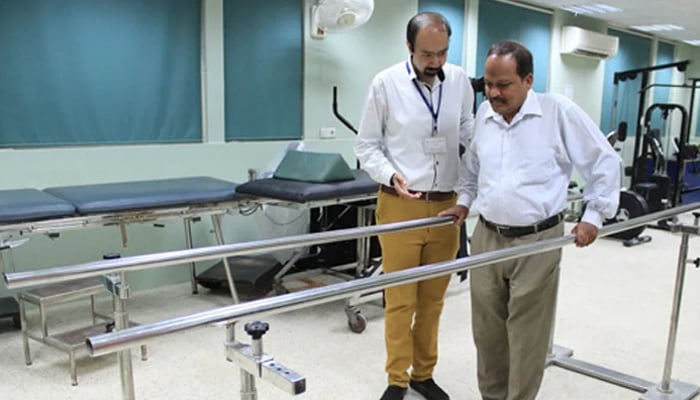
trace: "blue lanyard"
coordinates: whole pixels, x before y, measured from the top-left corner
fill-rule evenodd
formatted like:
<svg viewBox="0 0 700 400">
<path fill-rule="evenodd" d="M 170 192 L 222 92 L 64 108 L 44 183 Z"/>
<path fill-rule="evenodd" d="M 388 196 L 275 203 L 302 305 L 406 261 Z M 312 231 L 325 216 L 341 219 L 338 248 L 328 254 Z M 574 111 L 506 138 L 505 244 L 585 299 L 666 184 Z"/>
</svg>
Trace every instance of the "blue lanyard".
<svg viewBox="0 0 700 400">
<path fill-rule="evenodd" d="M 439 97 L 438 102 L 437 109 L 434 109 L 432 104 L 427 98 L 424 93 L 420 88 L 416 78 L 415 77 L 412 81 L 416 89 L 420 95 L 424 103 L 428 109 L 432 117 L 433 121 L 433 133 L 437 132 L 438 119 L 441 106 L 443 85 L 441 84 L 439 88 Z M 408 73 L 410 74 L 410 70 L 409 65 L 407 60 L 406 63 L 406 68 Z"/>
</svg>

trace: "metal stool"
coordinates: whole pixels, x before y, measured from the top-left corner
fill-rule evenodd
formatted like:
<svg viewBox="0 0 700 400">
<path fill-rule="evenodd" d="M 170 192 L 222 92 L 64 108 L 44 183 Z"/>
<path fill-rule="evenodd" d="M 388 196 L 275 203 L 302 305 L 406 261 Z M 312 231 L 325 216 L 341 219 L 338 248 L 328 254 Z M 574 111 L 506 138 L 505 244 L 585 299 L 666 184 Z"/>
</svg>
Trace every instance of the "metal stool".
<svg viewBox="0 0 700 400">
<path fill-rule="evenodd" d="M 103 277 L 90 277 L 41 287 L 18 293 L 20 321 L 22 333 L 24 355 L 26 365 L 32 364 L 29 342 L 30 338 L 46 345 L 67 353 L 69 357 L 70 366 L 71 382 L 74 386 L 78 384 L 75 358 L 77 351 L 86 350 L 85 339 L 90 336 L 111 331 L 114 327 L 113 318 L 108 315 L 98 313 L 96 305 L 96 295 L 102 293 L 108 293 Z M 47 318 L 48 306 L 82 298 L 89 296 L 92 321 L 92 325 L 54 334 L 49 333 Z M 29 328 L 26 312 L 26 304 L 34 304 L 39 308 L 40 332 L 32 332 Z M 146 345 L 141 345 L 141 359 L 145 361 L 147 357 Z M 115 256 L 104 256 L 106 260 Z M 134 326 L 138 324 L 129 322 L 130 326 Z"/>
</svg>

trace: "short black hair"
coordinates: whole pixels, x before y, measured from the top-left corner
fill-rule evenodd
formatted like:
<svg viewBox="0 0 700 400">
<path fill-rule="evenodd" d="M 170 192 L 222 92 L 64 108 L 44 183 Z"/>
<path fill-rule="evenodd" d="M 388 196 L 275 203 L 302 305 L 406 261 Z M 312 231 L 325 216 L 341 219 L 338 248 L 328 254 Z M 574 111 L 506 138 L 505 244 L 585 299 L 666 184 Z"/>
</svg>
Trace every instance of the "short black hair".
<svg viewBox="0 0 700 400">
<path fill-rule="evenodd" d="M 449 38 L 452 32 L 450 24 L 444 16 L 435 12 L 421 12 L 410 19 L 407 25 L 406 34 L 406 38 L 409 44 L 411 52 L 413 51 L 415 43 L 415 39 L 419 30 L 430 25 L 443 25 Z"/>
<path fill-rule="evenodd" d="M 531 52 L 522 44 L 516 41 L 511 40 L 508 40 L 495 43 L 490 47 L 487 54 L 487 58 L 493 55 L 502 56 L 511 55 L 515 58 L 517 66 L 517 72 L 520 77 L 524 78 L 533 73 L 533 58 Z"/>
</svg>

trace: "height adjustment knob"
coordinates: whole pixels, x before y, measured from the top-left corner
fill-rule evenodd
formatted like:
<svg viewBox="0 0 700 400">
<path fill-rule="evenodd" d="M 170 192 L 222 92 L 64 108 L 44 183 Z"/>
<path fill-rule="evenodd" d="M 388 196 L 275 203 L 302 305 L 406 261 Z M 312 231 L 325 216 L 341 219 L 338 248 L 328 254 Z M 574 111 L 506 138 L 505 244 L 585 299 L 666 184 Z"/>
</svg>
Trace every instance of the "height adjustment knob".
<svg viewBox="0 0 700 400">
<path fill-rule="evenodd" d="M 269 324 L 264 322 L 258 321 L 253 321 L 255 322 L 246 323 L 244 327 L 246 333 L 252 337 L 252 339 L 257 340 L 261 338 L 269 329 Z"/>
</svg>

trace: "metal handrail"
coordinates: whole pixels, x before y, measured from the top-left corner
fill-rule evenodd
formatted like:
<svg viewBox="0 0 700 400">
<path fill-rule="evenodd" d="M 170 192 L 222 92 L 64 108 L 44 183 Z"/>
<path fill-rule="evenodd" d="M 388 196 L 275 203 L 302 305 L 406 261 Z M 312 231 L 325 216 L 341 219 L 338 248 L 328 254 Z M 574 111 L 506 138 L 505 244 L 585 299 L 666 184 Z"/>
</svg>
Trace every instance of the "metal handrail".
<svg viewBox="0 0 700 400">
<path fill-rule="evenodd" d="M 5 273 L 4 278 L 6 285 L 9 289 L 14 289 L 60 282 L 124 271 L 133 271 L 160 267 L 177 265 L 194 262 L 219 259 L 236 255 L 254 254 L 263 251 L 273 251 L 358 238 L 412 229 L 432 227 L 453 224 L 453 217 L 431 217 L 408 221 L 307 234 L 224 245 L 212 246 L 127 257 L 109 260 L 102 260 L 74 265 L 49 268 L 41 270 Z"/>
<path fill-rule="evenodd" d="M 390 287 L 486 266 L 493 263 L 504 261 L 559 248 L 574 243 L 574 235 L 570 234 L 561 237 L 479 254 L 464 258 L 347 282 L 340 283 L 295 293 L 217 308 L 155 323 L 142 325 L 107 334 L 92 336 L 87 339 L 88 352 L 93 356 L 99 356 L 127 349 L 134 346 L 146 343 L 158 337 L 213 323 L 232 322 L 243 319 L 275 314 L 325 303 Z M 668 218 L 700 208 L 700 202 L 665 210 L 605 226 L 600 229 L 599 236 L 607 236 L 658 220 Z"/>
<path fill-rule="evenodd" d="M 33 271 L 16 272 L 3 274 L 7 289 L 15 289 L 61 282 L 123 271 L 133 271 L 161 267 L 179 265 L 186 263 L 219 259 L 236 255 L 254 254 L 263 251 L 274 251 L 352 239 L 405 230 L 448 225 L 453 221 L 450 217 L 433 217 L 409 221 L 323 232 L 256 241 L 172 251 L 107 260 L 103 260 L 67 266 L 62 266 Z M 566 199 L 570 202 L 584 199 L 581 193 L 570 193 Z"/>
</svg>

